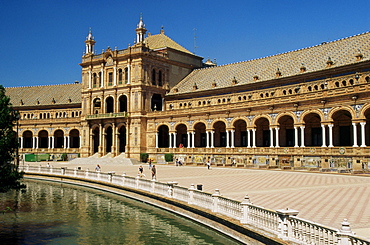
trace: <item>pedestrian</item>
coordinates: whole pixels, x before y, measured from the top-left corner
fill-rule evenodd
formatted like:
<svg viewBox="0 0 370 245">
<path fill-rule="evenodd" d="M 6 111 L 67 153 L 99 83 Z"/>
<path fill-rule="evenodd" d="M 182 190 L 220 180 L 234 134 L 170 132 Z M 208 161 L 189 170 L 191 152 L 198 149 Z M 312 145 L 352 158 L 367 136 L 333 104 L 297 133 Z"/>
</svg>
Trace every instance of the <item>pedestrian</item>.
<svg viewBox="0 0 370 245">
<path fill-rule="evenodd" d="M 210 160 L 208 160 L 206 164 L 208 169 L 209 170 L 211 166 Z"/>
<path fill-rule="evenodd" d="M 151 169 L 152 175 L 152 180 L 155 180 L 156 178 L 156 169 L 154 164 Z"/>
<path fill-rule="evenodd" d="M 141 165 L 139 168 L 139 177 L 143 177 L 144 176 L 145 178 L 145 174 L 143 172 L 143 168 Z"/>
<path fill-rule="evenodd" d="M 231 166 L 236 166 L 236 160 L 234 159 L 233 158 Z"/>
<path fill-rule="evenodd" d="M 99 164 L 98 163 L 95 169 L 98 173 L 99 172 L 101 171 L 101 168 Z"/>
<path fill-rule="evenodd" d="M 179 160 L 177 158 L 175 162 L 176 166 L 180 165 L 179 164 Z"/>
<path fill-rule="evenodd" d="M 152 160 L 150 158 L 148 164 L 149 165 L 149 169 L 153 168 L 152 167 Z"/>
</svg>

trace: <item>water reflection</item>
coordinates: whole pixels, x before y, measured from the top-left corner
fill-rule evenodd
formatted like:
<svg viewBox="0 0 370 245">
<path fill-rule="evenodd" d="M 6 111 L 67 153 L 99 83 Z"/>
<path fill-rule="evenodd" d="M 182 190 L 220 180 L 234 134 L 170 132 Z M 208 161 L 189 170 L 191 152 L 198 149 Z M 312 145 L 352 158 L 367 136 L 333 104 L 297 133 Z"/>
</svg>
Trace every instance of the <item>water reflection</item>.
<svg viewBox="0 0 370 245">
<path fill-rule="evenodd" d="M 0 211 L 9 207 L 13 210 L 0 215 L 0 241 L 4 244 L 239 244 L 214 231 L 186 219 L 143 203 L 115 195 L 91 189 L 82 188 L 72 185 L 26 180 L 27 187 L 25 191 L 14 191 L 0 194 Z"/>
</svg>

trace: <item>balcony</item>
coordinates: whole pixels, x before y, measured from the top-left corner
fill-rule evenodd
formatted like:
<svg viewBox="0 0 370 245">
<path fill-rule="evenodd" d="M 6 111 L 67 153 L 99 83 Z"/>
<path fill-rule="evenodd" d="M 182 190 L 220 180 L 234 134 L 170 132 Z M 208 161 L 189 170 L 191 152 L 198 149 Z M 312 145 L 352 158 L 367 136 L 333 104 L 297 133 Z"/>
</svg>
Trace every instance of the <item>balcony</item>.
<svg viewBox="0 0 370 245">
<path fill-rule="evenodd" d="M 115 118 L 126 118 L 130 115 L 129 114 L 128 112 L 120 112 L 116 113 L 111 113 L 95 114 L 87 115 L 86 118 L 88 120 L 100 119 Z"/>
</svg>

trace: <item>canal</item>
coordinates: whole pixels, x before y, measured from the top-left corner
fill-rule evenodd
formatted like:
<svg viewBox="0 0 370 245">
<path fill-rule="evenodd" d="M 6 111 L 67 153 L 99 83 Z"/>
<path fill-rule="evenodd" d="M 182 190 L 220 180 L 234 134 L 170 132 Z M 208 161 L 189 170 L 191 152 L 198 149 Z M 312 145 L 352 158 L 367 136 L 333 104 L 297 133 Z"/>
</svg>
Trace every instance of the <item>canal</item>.
<svg viewBox="0 0 370 245">
<path fill-rule="evenodd" d="M 2 244 L 241 244 L 214 230 L 182 217 L 141 202 L 114 194 L 88 188 L 68 184 L 45 181 L 25 180 L 27 188 L 21 191 L 12 191 L 0 194 L 0 210 L 4 210 L 0 215 L 0 240 Z"/>
</svg>

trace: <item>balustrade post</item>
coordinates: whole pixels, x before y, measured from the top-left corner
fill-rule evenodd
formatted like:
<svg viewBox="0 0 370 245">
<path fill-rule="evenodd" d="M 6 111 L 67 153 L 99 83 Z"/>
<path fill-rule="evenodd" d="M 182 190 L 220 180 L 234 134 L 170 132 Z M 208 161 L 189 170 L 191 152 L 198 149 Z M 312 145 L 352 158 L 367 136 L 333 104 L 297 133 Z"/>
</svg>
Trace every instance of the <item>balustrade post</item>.
<svg viewBox="0 0 370 245">
<path fill-rule="evenodd" d="M 242 211 L 241 221 L 239 221 L 243 224 L 246 224 L 250 222 L 249 211 L 249 205 L 252 204 L 250 200 L 248 195 L 246 195 L 240 205 L 241 205 L 241 213 Z"/>
<path fill-rule="evenodd" d="M 125 186 L 126 173 L 124 172 L 122 175 L 122 186 Z"/>
<path fill-rule="evenodd" d="M 42 173 L 41 172 L 41 165 L 39 165 L 38 170 L 38 172 Z"/>
<path fill-rule="evenodd" d="M 279 216 L 279 222 L 278 233 L 278 237 L 284 240 L 289 240 L 290 236 L 292 233 L 292 227 L 290 222 L 289 221 L 289 216 L 297 216 L 299 212 L 299 211 L 287 208 L 288 209 L 284 209 L 276 210 L 276 211 Z"/>
<path fill-rule="evenodd" d="M 27 169 L 26 167 L 28 173 L 30 167 L 30 166 L 31 165 L 27 164 Z"/>
<path fill-rule="evenodd" d="M 85 172 L 85 178 L 88 179 L 89 175 L 89 169 L 86 169 Z"/>
<path fill-rule="evenodd" d="M 99 170 L 97 173 L 97 179 L 100 180 L 101 178 L 100 174 L 101 174 Z"/>
<path fill-rule="evenodd" d="M 135 183 L 136 189 L 139 189 L 139 182 L 140 176 L 137 176 L 135 179 Z"/>
<path fill-rule="evenodd" d="M 74 171 L 74 177 L 78 176 L 77 175 L 77 168 L 75 166 Z"/>
<path fill-rule="evenodd" d="M 109 171 L 108 176 L 109 183 L 112 183 L 113 175 L 116 173 L 114 172 L 110 172 Z"/>
<path fill-rule="evenodd" d="M 174 193 L 174 186 L 178 184 L 178 182 L 174 181 L 171 181 L 167 182 L 168 186 L 168 197 L 172 198 Z"/>
<path fill-rule="evenodd" d="M 218 211 L 218 199 L 221 195 L 219 189 L 215 189 L 215 193 L 213 194 L 212 195 L 212 203 L 213 203 L 211 211 L 217 213 Z"/>
<path fill-rule="evenodd" d="M 194 200 L 194 195 L 195 185 L 193 184 L 192 183 L 189 189 L 188 188 L 189 194 L 189 199 L 188 204 L 193 204 Z"/>
<path fill-rule="evenodd" d="M 344 219 L 342 223 L 340 224 L 342 225 L 341 228 L 337 234 L 338 242 L 337 244 L 340 245 L 351 245 L 352 243 L 349 237 L 350 235 L 354 235 L 350 227 L 350 223 L 346 220 L 348 219 Z"/>
<path fill-rule="evenodd" d="M 156 180 L 154 179 L 150 180 L 152 181 L 151 192 L 151 193 L 155 193 L 155 186 Z"/>
<path fill-rule="evenodd" d="M 64 175 L 65 175 L 65 173 L 66 167 L 62 167 L 61 170 L 61 174 Z"/>
</svg>

